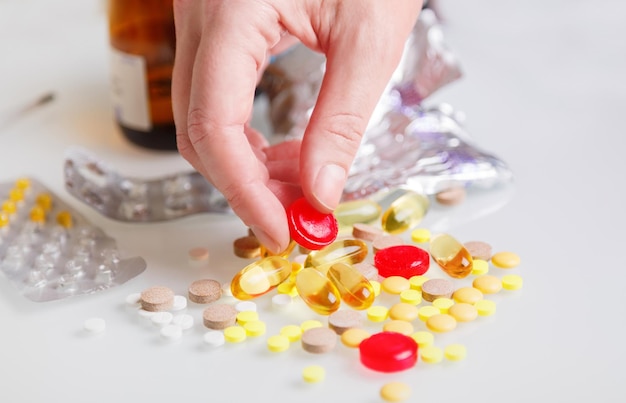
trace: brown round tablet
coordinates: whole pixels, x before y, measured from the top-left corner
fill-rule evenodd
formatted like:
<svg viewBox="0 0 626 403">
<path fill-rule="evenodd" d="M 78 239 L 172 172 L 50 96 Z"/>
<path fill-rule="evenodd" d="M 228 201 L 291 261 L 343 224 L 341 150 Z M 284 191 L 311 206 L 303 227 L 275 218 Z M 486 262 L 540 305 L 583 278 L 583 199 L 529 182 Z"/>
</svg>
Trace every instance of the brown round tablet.
<svg viewBox="0 0 626 403">
<path fill-rule="evenodd" d="M 352 234 L 355 238 L 360 239 L 371 242 L 378 236 L 385 235 L 382 229 L 368 224 L 362 223 L 353 223 L 353 229 Z"/>
<path fill-rule="evenodd" d="M 192 282 L 188 289 L 188 298 L 193 302 L 201 304 L 207 304 L 216 301 L 222 297 L 222 286 L 220 282 L 210 279 L 202 279 Z"/>
<path fill-rule="evenodd" d="M 361 262 L 359 263 L 353 264 L 353 268 L 354 268 L 362 274 L 366 279 L 371 280 L 378 280 L 378 269 L 372 264 L 368 262 Z"/>
<path fill-rule="evenodd" d="M 372 242 L 372 248 L 375 254 L 379 250 L 385 249 L 385 248 L 393 246 L 402 245 L 405 243 L 403 238 L 401 236 L 393 235 L 378 235 Z"/>
<path fill-rule="evenodd" d="M 486 242 L 480 241 L 468 241 L 463 244 L 467 251 L 469 252 L 473 259 L 479 259 L 487 261 L 491 260 L 492 252 L 492 246 Z"/>
<path fill-rule="evenodd" d="M 430 279 L 423 283 L 421 288 L 422 292 L 422 298 L 427 301 L 432 302 L 436 299 L 442 297 L 447 298 L 451 298 L 454 291 L 454 284 L 450 281 L 446 279 Z"/>
<path fill-rule="evenodd" d="M 227 304 L 215 304 L 204 309 L 203 314 L 203 323 L 208 328 L 216 330 L 221 330 L 236 324 L 237 311 L 235 307 Z"/>
<path fill-rule="evenodd" d="M 338 337 L 334 330 L 326 327 L 313 327 L 315 328 L 310 328 L 304 331 L 301 337 L 301 341 L 303 349 L 308 352 L 318 354 L 329 352 L 334 348 L 337 343 L 337 339 Z"/>
<path fill-rule="evenodd" d="M 248 259 L 252 258 L 256 258 L 260 256 L 261 252 L 261 245 L 259 241 L 256 236 L 252 235 L 241 237 L 235 240 L 233 243 L 234 254 L 239 257 Z"/>
<path fill-rule="evenodd" d="M 466 195 L 466 191 L 464 187 L 459 186 L 455 186 L 450 188 L 440 191 L 435 195 L 435 199 L 439 204 L 449 206 L 455 205 L 459 204 L 465 200 Z"/>
<path fill-rule="evenodd" d="M 328 324 L 330 329 L 334 330 L 338 335 L 340 335 L 350 328 L 360 327 L 363 321 L 363 317 L 361 313 L 353 310 L 344 309 L 336 311 L 329 315 L 328 320 Z"/>
<path fill-rule="evenodd" d="M 166 311 L 173 307 L 174 299 L 175 295 L 174 291 L 167 287 L 161 286 L 155 286 L 147 289 L 142 292 L 140 297 L 140 301 L 142 309 L 153 312 Z"/>
</svg>

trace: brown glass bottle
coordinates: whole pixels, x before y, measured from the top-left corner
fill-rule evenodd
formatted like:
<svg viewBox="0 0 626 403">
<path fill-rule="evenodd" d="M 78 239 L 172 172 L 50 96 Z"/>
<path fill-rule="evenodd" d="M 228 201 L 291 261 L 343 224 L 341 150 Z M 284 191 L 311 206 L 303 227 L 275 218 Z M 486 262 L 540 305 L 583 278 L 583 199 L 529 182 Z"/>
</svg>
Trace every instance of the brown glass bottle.
<svg viewBox="0 0 626 403">
<path fill-rule="evenodd" d="M 172 0 L 108 0 L 109 33 L 111 52 L 111 91 L 115 119 L 127 139 L 133 143 L 146 148 L 164 150 L 176 150 L 176 140 L 171 98 L 171 80 L 175 50 L 175 37 Z"/>
</svg>

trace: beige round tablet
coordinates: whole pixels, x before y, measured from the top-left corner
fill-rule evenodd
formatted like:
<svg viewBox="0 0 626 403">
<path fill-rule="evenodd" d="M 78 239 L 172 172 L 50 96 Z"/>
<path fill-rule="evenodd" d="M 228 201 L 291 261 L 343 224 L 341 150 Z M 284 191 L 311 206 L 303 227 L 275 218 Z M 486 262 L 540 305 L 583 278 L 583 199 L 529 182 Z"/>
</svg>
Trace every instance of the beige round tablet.
<svg viewBox="0 0 626 403">
<path fill-rule="evenodd" d="M 377 280 L 378 278 L 378 269 L 372 264 L 368 262 L 361 262 L 359 263 L 353 264 L 353 268 L 360 272 L 366 279 L 371 280 Z"/>
<path fill-rule="evenodd" d="M 319 354 L 325 353 L 330 351 L 335 347 L 338 337 L 334 330 L 326 327 L 315 327 L 306 330 L 302 333 L 301 340 L 302 346 L 304 350 L 310 353 Z"/>
<path fill-rule="evenodd" d="M 468 241 L 463 244 L 467 251 L 469 252 L 473 259 L 478 259 L 486 261 L 490 260 L 492 253 L 492 246 L 486 242 L 480 241 Z"/>
<path fill-rule="evenodd" d="M 457 324 L 457 320 L 449 314 L 437 314 L 429 317 L 426 321 L 426 325 L 429 330 L 439 333 L 443 333 L 448 332 L 456 328 Z"/>
<path fill-rule="evenodd" d="M 342 310 L 338 310 L 330 314 L 328 318 L 328 322 L 329 328 L 335 331 L 339 335 L 340 335 L 350 328 L 354 328 L 362 326 L 363 321 L 363 317 L 361 313 L 353 310 L 344 309 Z"/>
<path fill-rule="evenodd" d="M 401 245 L 405 244 L 404 240 L 401 236 L 393 235 L 381 235 L 377 237 L 372 241 L 372 249 L 374 253 L 385 248 L 393 246 Z"/>
<path fill-rule="evenodd" d="M 370 337 L 370 333 L 364 329 L 358 328 L 351 328 L 346 330 L 346 331 L 342 333 L 340 338 L 342 343 L 346 346 L 351 348 L 355 348 L 359 346 L 362 341 Z"/>
<path fill-rule="evenodd" d="M 411 322 L 408 322 L 404 320 L 391 320 L 384 323 L 383 327 L 383 331 L 396 332 L 404 335 L 409 336 L 415 332 L 414 327 Z"/>
<path fill-rule="evenodd" d="M 453 292 L 453 296 L 452 296 L 455 302 L 459 303 L 464 302 L 464 303 L 473 304 L 478 301 L 483 299 L 483 293 L 479 290 L 473 287 L 462 287 Z"/>
<path fill-rule="evenodd" d="M 401 382 L 389 382 L 381 387 L 380 392 L 380 396 L 384 401 L 389 402 L 401 402 L 407 400 L 411 395 L 411 388 L 408 384 Z"/>
<path fill-rule="evenodd" d="M 465 199 L 466 195 L 466 191 L 464 187 L 458 186 L 454 186 L 436 193 L 435 198 L 438 203 L 442 205 L 450 206 L 455 205 L 462 203 Z"/>
<path fill-rule="evenodd" d="M 233 246 L 234 254 L 239 257 L 248 259 L 255 258 L 259 257 L 261 253 L 261 245 L 256 236 L 252 235 L 248 235 L 237 239 L 233 242 Z"/>
<path fill-rule="evenodd" d="M 450 281 L 446 279 L 440 279 L 430 279 L 424 282 L 421 287 L 422 294 L 422 298 L 428 302 L 432 302 L 438 298 L 450 298 L 454 291 L 454 284 Z"/>
<path fill-rule="evenodd" d="M 472 284 L 473 287 L 479 290 L 484 294 L 493 294 L 497 293 L 502 289 L 503 285 L 501 279 L 495 276 L 491 275 L 483 275 L 475 278 Z"/>
<path fill-rule="evenodd" d="M 193 302 L 201 304 L 207 304 L 216 301 L 222 297 L 222 286 L 220 282 L 210 279 L 202 279 L 192 282 L 188 289 L 188 298 Z"/>
<path fill-rule="evenodd" d="M 362 223 L 353 223 L 353 229 L 352 234 L 355 238 L 360 239 L 371 242 L 378 236 L 385 235 L 382 229 L 368 224 Z"/>
<path fill-rule="evenodd" d="M 478 311 L 474 305 L 466 303 L 458 303 L 451 306 L 448 310 L 448 314 L 455 318 L 459 322 L 469 322 L 475 320 L 478 316 Z"/>
<path fill-rule="evenodd" d="M 142 292 L 140 298 L 141 307 L 146 311 L 154 312 L 161 311 L 165 311 L 170 309 L 173 307 L 175 295 L 174 291 L 167 287 L 161 286 L 155 286 L 147 289 Z"/>
<path fill-rule="evenodd" d="M 393 320 L 401 320 L 410 322 L 414 320 L 419 317 L 419 308 L 412 304 L 400 302 L 393 305 L 389 310 L 389 317 Z"/>
<path fill-rule="evenodd" d="M 217 304 L 207 307 L 203 312 L 203 321 L 205 326 L 210 329 L 221 330 L 236 324 L 237 312 L 236 308 L 227 304 Z"/>
</svg>

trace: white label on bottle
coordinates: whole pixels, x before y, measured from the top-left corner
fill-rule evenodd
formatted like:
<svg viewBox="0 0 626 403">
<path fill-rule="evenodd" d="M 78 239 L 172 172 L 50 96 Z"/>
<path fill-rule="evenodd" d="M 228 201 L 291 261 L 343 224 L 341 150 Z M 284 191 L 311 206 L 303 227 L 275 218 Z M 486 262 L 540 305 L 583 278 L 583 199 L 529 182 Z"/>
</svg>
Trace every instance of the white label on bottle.
<svg viewBox="0 0 626 403">
<path fill-rule="evenodd" d="M 129 128 L 142 131 L 149 131 L 152 127 L 149 108 L 149 96 L 147 86 L 147 75 L 146 63 L 143 57 L 122 52 L 116 49 L 111 48 L 111 92 L 112 102 L 116 119 L 119 123 Z"/>
</svg>

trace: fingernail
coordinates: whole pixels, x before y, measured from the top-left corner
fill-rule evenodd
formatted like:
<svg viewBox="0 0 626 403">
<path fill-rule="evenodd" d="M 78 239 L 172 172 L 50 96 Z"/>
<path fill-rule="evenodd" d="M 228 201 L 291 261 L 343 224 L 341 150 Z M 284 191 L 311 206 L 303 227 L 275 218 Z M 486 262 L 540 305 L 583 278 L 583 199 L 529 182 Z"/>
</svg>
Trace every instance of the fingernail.
<svg viewBox="0 0 626 403">
<path fill-rule="evenodd" d="M 319 203 L 323 205 L 330 210 L 334 210 L 340 201 L 346 177 L 346 172 L 344 168 L 335 164 L 329 164 L 322 167 L 317 176 L 314 183 L 313 195 Z"/>
<path fill-rule="evenodd" d="M 257 227 L 252 226 L 251 229 L 255 236 L 264 247 L 270 251 L 274 253 L 278 253 L 282 251 L 280 244 L 277 242 L 264 231 Z"/>
</svg>

